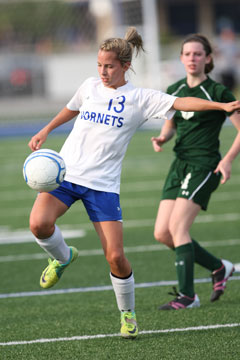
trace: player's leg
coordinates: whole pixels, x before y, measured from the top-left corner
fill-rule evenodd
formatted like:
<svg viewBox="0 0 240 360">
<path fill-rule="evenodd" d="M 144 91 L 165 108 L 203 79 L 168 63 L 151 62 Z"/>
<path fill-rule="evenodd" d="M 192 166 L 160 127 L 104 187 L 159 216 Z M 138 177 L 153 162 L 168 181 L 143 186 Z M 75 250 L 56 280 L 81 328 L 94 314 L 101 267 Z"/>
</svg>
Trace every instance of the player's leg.
<svg viewBox="0 0 240 360">
<path fill-rule="evenodd" d="M 67 210 L 68 206 L 51 194 L 43 192 L 38 195 L 31 212 L 30 219 L 30 228 L 35 237 L 36 241 L 44 251 L 46 251 L 54 260 L 49 259 L 49 265 L 43 272 L 40 279 L 40 285 L 45 288 L 48 288 L 52 286 L 58 281 L 66 267 L 78 257 L 78 251 L 74 247 L 70 247 L 66 244 L 59 228 L 55 224 L 57 218 L 64 214 Z"/>
<path fill-rule="evenodd" d="M 223 295 L 224 291 L 226 287 L 226 284 L 229 278 L 232 274 L 234 270 L 234 265 L 230 261 L 221 259 L 212 254 L 199 244 L 196 240 L 192 239 L 193 247 L 194 245 L 195 262 L 201 266 L 211 271 L 213 290 L 210 299 L 211 303 L 219 299 L 221 295 Z"/>
<path fill-rule="evenodd" d="M 180 292 L 189 297 L 193 298 L 195 293 L 194 292 L 193 280 L 194 276 L 194 250 L 190 235 L 189 230 L 195 219 L 200 210 L 200 206 L 192 201 L 182 198 L 177 198 L 170 220 L 169 227 L 170 232 L 173 238 L 174 245 L 176 253 L 176 266 L 179 284 L 179 288 Z"/>
<path fill-rule="evenodd" d="M 121 336 L 128 338 L 134 338 L 138 335 L 138 330 L 136 322 L 135 307 L 134 277 L 132 271 L 131 266 L 124 253 L 123 244 L 123 235 L 122 214 L 120 205 L 119 194 L 99 191 L 89 189 L 82 199 L 89 216 L 94 225 L 98 235 L 101 241 L 105 256 L 110 266 L 110 275 L 117 302 L 118 307 L 121 312 Z"/>
<path fill-rule="evenodd" d="M 158 211 L 155 223 L 154 234 L 155 239 L 160 242 L 166 245 L 171 249 L 175 250 L 171 234 L 169 230 L 169 223 L 172 212 L 175 204 L 175 200 L 161 200 Z M 204 267 L 212 272 L 221 268 L 222 264 L 221 260 L 209 252 L 199 244 L 196 240 L 192 239 L 193 247 L 194 247 L 195 263 L 199 264 L 199 265 Z"/>
<path fill-rule="evenodd" d="M 169 221 L 169 229 L 172 236 L 176 253 L 176 260 L 175 264 L 177 273 L 179 288 L 179 294 L 176 292 L 176 299 L 167 304 L 163 305 L 158 309 L 162 310 L 180 309 L 184 308 L 195 307 L 201 306 L 198 297 L 194 291 L 194 248 L 189 234 L 189 230 L 194 220 L 201 208 L 196 204 L 193 201 L 182 198 L 177 198 Z"/>
<path fill-rule="evenodd" d="M 30 228 L 34 235 L 39 238 L 46 238 L 51 236 L 54 232 L 56 219 L 62 215 L 68 210 L 68 206 L 61 201 L 57 198 L 49 193 L 43 192 L 38 194 L 31 211 L 30 218 Z"/>
<path fill-rule="evenodd" d="M 160 242 L 173 249 L 174 247 L 172 237 L 169 230 L 169 223 L 172 212 L 174 207 L 175 201 L 176 200 L 161 200 L 158 211 L 157 216 L 155 221 L 154 234 L 155 239 Z"/>
<path fill-rule="evenodd" d="M 43 192 L 38 195 L 33 206 L 30 216 L 30 228 L 35 237 L 37 242 L 44 250 L 48 252 L 50 256 L 65 263 L 68 259 L 70 254 L 69 247 L 65 243 L 61 235 L 59 228 L 55 224 L 57 218 L 64 214 L 68 208 L 65 204 L 55 197 L 49 193 Z"/>
<path fill-rule="evenodd" d="M 131 267 L 129 262 L 125 256 L 123 246 L 123 225 L 121 221 L 104 221 L 102 222 L 94 222 L 94 226 L 96 230 L 101 241 L 105 256 L 109 264 L 111 273 L 113 273 L 117 277 L 123 278 L 128 277 L 131 272 Z"/>
<path fill-rule="evenodd" d="M 155 239 L 160 242 L 166 245 L 171 249 L 175 250 L 171 234 L 169 230 L 169 223 L 172 212 L 175 204 L 175 200 L 167 200 L 165 199 L 160 202 L 158 211 L 155 223 L 154 234 Z M 192 239 L 193 247 L 194 247 L 195 263 L 199 264 L 199 265 L 204 267 L 212 272 L 221 268 L 222 264 L 221 260 L 209 252 L 199 244 L 196 240 Z"/>
<path fill-rule="evenodd" d="M 121 335 L 126 338 L 135 338 L 138 333 L 135 311 L 135 302 L 134 279 L 130 263 L 125 256 L 123 246 L 123 231 L 122 222 L 118 221 L 104 221 L 100 222 L 94 222 L 95 228 L 100 238 L 106 259 L 108 261 L 110 268 L 110 276 L 115 294 L 118 307 L 121 313 Z"/>
<path fill-rule="evenodd" d="M 218 300 L 220 296 L 224 293 L 224 289 L 226 288 L 226 283 L 228 279 L 232 274 L 234 270 L 234 267 L 232 263 L 226 260 L 222 260 L 215 256 L 200 245 L 197 241 L 192 239 L 194 250 L 195 258 L 195 262 L 212 272 L 212 276 L 213 290 L 210 299 L 212 302 Z M 219 185 L 220 180 L 220 176 L 211 172 L 202 169 L 199 173 L 193 169 L 192 174 L 192 186 L 190 182 L 190 189 L 191 197 L 195 203 L 201 206 L 202 210 L 207 210 L 208 204 L 210 200 L 211 194 L 216 190 Z M 196 190 L 198 191 L 194 190 L 194 186 Z"/>
<path fill-rule="evenodd" d="M 184 167 L 179 159 L 175 159 L 171 165 L 163 187 L 162 194 L 162 198 L 160 202 L 158 211 L 157 216 L 155 221 L 154 236 L 156 240 L 168 246 L 169 248 L 174 249 L 174 246 L 172 236 L 169 230 L 169 224 L 173 209 L 174 209 L 176 199 L 178 196 L 179 190 L 181 186 L 183 177 L 184 175 L 183 171 Z"/>
</svg>

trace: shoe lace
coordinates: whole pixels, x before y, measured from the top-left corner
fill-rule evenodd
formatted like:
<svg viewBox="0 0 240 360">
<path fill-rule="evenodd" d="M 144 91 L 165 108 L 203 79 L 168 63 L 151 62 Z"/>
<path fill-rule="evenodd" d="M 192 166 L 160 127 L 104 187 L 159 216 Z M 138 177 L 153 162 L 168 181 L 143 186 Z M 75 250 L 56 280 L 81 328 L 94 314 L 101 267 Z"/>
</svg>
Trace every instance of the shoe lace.
<svg viewBox="0 0 240 360">
<path fill-rule="evenodd" d="M 131 332 L 137 327 L 136 319 L 134 315 L 130 313 L 125 313 L 123 317 L 122 316 L 122 320 L 121 322 L 124 327 L 125 325 L 125 329 L 126 327 L 130 333 Z"/>
<path fill-rule="evenodd" d="M 176 287 L 174 286 L 172 287 L 173 291 L 174 292 L 168 292 L 168 294 L 175 297 L 176 298 L 180 297 L 181 296 L 179 292 L 178 292 Z"/>
<path fill-rule="evenodd" d="M 51 268 L 55 268 L 55 269 L 59 267 L 60 264 L 59 263 L 56 259 L 52 260 L 50 257 L 48 260 L 49 265 Z"/>
</svg>

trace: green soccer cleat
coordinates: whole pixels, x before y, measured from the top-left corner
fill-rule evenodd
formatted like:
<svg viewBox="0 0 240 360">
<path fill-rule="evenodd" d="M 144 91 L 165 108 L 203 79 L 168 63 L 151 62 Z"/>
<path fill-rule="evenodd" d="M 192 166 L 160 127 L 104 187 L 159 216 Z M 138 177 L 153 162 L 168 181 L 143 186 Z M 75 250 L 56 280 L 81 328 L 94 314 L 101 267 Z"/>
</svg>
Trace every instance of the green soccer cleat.
<svg viewBox="0 0 240 360">
<path fill-rule="evenodd" d="M 58 260 L 54 260 L 48 259 L 49 264 L 44 270 L 40 278 L 40 286 L 43 288 L 49 288 L 55 285 L 58 281 L 69 264 L 73 262 L 78 256 L 78 251 L 75 247 L 70 247 L 70 258 L 68 262 L 64 264 L 60 264 Z"/>
<path fill-rule="evenodd" d="M 124 338 L 131 339 L 135 339 L 138 334 L 138 329 L 136 319 L 136 315 L 134 311 L 130 312 L 126 311 L 122 311 L 124 312 L 121 312 L 121 336 Z"/>
</svg>

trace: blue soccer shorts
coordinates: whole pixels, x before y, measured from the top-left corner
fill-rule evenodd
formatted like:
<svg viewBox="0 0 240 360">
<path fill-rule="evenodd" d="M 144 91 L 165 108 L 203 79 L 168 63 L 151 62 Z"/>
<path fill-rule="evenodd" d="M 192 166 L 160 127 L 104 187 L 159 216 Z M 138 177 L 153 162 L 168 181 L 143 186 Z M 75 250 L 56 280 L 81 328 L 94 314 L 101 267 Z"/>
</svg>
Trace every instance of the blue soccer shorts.
<svg viewBox="0 0 240 360">
<path fill-rule="evenodd" d="M 69 207 L 78 200 L 82 200 L 85 208 L 91 221 L 95 222 L 108 221 L 122 221 L 122 212 L 120 204 L 119 194 L 108 192 L 94 190 L 89 188 L 66 181 L 62 181 L 64 182 L 56 189 L 50 192 L 48 192 L 57 198 Z"/>
</svg>

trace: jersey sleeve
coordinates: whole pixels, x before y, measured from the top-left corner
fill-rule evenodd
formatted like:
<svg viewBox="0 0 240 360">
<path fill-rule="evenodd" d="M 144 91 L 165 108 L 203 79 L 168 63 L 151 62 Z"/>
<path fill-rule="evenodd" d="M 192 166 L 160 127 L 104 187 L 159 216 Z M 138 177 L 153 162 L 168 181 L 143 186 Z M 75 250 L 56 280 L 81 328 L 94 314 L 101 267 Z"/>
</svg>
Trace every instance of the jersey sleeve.
<svg viewBox="0 0 240 360">
<path fill-rule="evenodd" d="M 229 89 L 225 88 L 224 89 L 222 92 L 221 97 L 221 102 L 222 102 L 226 103 L 231 102 L 236 100 L 235 96 L 233 95 Z M 232 115 L 234 111 L 230 113 L 227 113 L 228 116 L 231 116 Z"/>
<path fill-rule="evenodd" d="M 80 108 L 83 102 L 83 99 L 90 82 L 91 82 L 92 78 L 88 78 L 90 79 L 85 80 L 82 84 L 78 89 L 66 106 L 69 110 L 74 111 L 79 111 Z"/>
<path fill-rule="evenodd" d="M 174 116 L 175 112 L 175 111 L 172 107 L 177 97 L 170 95 L 167 94 L 160 91 L 150 90 L 146 90 L 144 96 L 144 107 L 143 112 L 145 119 L 156 118 L 166 119 L 170 119 Z"/>
</svg>

